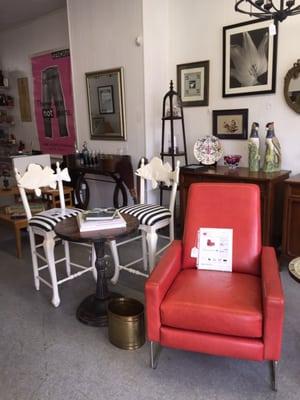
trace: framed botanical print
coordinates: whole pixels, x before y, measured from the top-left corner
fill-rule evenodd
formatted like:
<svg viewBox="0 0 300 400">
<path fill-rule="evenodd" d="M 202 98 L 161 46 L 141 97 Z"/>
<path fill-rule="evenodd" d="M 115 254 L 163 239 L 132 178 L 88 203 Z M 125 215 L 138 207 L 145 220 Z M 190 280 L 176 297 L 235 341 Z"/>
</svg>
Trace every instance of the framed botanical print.
<svg viewBox="0 0 300 400">
<path fill-rule="evenodd" d="M 270 25 L 274 23 L 269 20 L 255 20 L 253 21 L 227 26 L 223 28 L 223 97 L 245 95 L 270 93 L 274 93 L 276 88 L 277 35 L 271 35 Z"/>
<path fill-rule="evenodd" d="M 203 61 L 197 62 L 177 65 L 177 85 L 178 93 L 181 98 L 182 104 L 184 106 L 207 106 L 209 99 L 209 61 Z"/>
<path fill-rule="evenodd" d="M 246 140 L 248 135 L 248 109 L 236 109 L 232 110 L 213 110 L 213 135 L 221 139 L 235 139 Z"/>
</svg>

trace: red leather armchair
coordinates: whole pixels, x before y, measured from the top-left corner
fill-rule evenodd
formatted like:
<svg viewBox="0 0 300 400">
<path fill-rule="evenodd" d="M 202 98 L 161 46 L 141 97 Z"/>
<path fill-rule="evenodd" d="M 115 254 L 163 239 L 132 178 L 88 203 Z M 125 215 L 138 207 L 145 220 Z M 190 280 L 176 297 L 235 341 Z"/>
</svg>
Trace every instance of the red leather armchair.
<svg viewBox="0 0 300 400">
<path fill-rule="evenodd" d="M 155 369 L 157 361 L 156 343 L 164 346 L 217 355 L 261 361 L 266 360 L 271 361 L 273 390 L 277 390 L 276 375 L 277 363 L 280 358 L 284 312 L 284 299 L 275 251 L 272 247 L 265 247 L 261 245 L 260 191 L 257 185 L 230 183 L 200 183 L 191 185 L 188 198 L 183 239 L 174 241 L 163 256 L 146 282 L 145 291 L 146 302 L 147 332 L 151 350 L 151 366 Z M 196 244 L 197 232 L 200 227 L 221 228 L 233 228 L 232 272 L 224 272 L 196 269 L 196 259 L 191 257 L 191 250 Z"/>
</svg>

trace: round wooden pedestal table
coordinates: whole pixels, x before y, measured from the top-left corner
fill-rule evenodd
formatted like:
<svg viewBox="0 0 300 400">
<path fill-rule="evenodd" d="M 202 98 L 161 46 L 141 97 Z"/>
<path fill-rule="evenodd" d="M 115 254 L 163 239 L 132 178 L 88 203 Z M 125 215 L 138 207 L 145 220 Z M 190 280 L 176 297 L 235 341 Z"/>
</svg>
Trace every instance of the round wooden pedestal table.
<svg viewBox="0 0 300 400">
<path fill-rule="evenodd" d="M 300 282 L 300 257 L 298 257 L 294 259 L 289 263 L 288 269 L 289 273 L 293 279 L 297 281 L 298 282 Z"/>
<path fill-rule="evenodd" d="M 113 240 L 119 237 L 124 236 L 135 231 L 138 227 L 139 223 L 137 219 L 129 215 L 123 215 L 123 217 L 126 221 L 126 227 L 122 228 L 108 229 L 99 230 L 84 232 L 80 232 L 79 229 L 76 217 L 66 219 L 58 223 L 55 227 L 55 231 L 58 237 L 68 241 L 93 243 L 95 248 L 96 258 L 95 266 L 97 270 L 97 278 L 95 294 L 90 295 L 82 301 L 77 310 L 76 316 L 80 322 L 93 326 L 107 326 L 108 317 L 107 314 L 107 306 L 112 297 L 120 297 L 121 295 L 109 291 L 107 286 L 106 267 L 106 263 L 104 253 L 105 242 L 109 240 Z"/>
</svg>

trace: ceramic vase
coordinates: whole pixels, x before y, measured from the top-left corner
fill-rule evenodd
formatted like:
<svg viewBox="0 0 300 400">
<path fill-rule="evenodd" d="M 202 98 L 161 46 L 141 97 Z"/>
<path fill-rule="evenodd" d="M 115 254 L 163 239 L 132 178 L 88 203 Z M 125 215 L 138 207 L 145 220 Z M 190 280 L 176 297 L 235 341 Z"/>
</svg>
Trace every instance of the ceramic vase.
<svg viewBox="0 0 300 400">
<path fill-rule="evenodd" d="M 250 136 L 248 142 L 248 163 L 249 169 L 252 173 L 253 172 L 259 171 L 260 167 L 260 141 L 258 131 L 259 125 L 257 122 L 253 122 Z"/>
<path fill-rule="evenodd" d="M 263 168 L 264 172 L 273 172 L 280 171 L 281 167 L 281 147 L 279 142 L 276 136 L 275 135 L 274 128 L 274 124 L 273 122 L 266 124 L 266 147 L 264 160 L 264 164 Z"/>
</svg>

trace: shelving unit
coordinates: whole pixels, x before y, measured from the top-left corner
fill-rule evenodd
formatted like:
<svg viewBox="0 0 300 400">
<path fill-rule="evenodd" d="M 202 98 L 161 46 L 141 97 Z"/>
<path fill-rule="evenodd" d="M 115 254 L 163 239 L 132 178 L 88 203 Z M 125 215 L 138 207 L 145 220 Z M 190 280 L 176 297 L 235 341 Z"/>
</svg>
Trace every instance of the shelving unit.
<svg viewBox="0 0 300 400">
<path fill-rule="evenodd" d="M 13 97 L 9 94 L 8 90 L 8 86 L 0 86 L 0 140 L 9 141 L 11 133 L 11 127 L 14 126 L 14 119 L 11 113 L 14 107 L 14 101 Z"/>
<path fill-rule="evenodd" d="M 175 161 L 176 157 L 184 157 L 185 164 L 188 164 L 186 145 L 185 131 L 183 110 L 180 98 L 178 94 L 173 88 L 173 82 L 171 79 L 170 84 L 170 89 L 165 95 L 163 99 L 162 124 L 162 136 L 161 151 L 160 155 L 163 162 L 165 157 L 170 157 L 172 164 L 172 169 L 175 170 Z M 179 151 L 177 146 L 175 142 L 174 127 L 174 121 L 181 121 L 181 125 L 183 142 L 183 150 Z M 165 127 L 166 121 L 170 121 L 170 146 L 166 152 L 165 150 Z"/>
<path fill-rule="evenodd" d="M 180 165 L 188 165 L 185 131 L 183 110 L 180 97 L 174 89 L 173 85 L 173 81 L 171 79 L 170 84 L 170 89 L 165 95 L 163 99 L 162 122 L 162 135 L 161 150 L 160 155 L 163 162 L 166 156 L 167 157 L 171 158 L 171 164 L 174 171 L 176 164 L 176 158 L 180 157 L 184 158 L 185 164 Z M 181 121 L 181 132 L 182 138 L 183 150 L 179 150 L 176 142 L 175 129 L 174 125 L 177 121 Z M 166 137 L 166 122 L 170 123 L 170 145 L 166 151 L 165 141 Z M 160 204 L 162 204 L 163 198 L 163 190 L 168 190 L 169 188 L 165 186 L 160 186 Z"/>
</svg>

